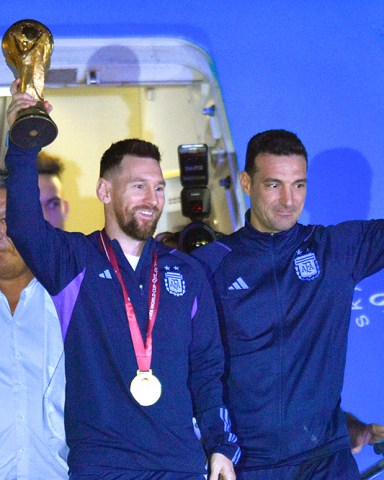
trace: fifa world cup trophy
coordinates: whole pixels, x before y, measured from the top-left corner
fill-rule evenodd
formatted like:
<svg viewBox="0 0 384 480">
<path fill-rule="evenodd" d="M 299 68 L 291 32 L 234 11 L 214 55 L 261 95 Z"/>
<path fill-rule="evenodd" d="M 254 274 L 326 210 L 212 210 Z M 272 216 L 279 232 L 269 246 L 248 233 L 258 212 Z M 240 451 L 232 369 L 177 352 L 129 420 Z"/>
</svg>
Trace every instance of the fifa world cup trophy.
<svg viewBox="0 0 384 480">
<path fill-rule="evenodd" d="M 28 93 L 37 100 L 37 105 L 21 110 L 10 131 L 10 137 L 15 144 L 26 149 L 40 148 L 49 144 L 56 138 L 58 131 L 56 124 L 52 120 L 44 107 L 43 91 L 45 79 L 49 69 L 51 56 L 53 48 L 53 38 L 48 28 L 38 21 L 32 20 L 22 20 L 13 24 L 5 33 L 2 40 L 2 50 L 7 64 L 16 78 L 20 78 L 19 91 Z"/>
</svg>

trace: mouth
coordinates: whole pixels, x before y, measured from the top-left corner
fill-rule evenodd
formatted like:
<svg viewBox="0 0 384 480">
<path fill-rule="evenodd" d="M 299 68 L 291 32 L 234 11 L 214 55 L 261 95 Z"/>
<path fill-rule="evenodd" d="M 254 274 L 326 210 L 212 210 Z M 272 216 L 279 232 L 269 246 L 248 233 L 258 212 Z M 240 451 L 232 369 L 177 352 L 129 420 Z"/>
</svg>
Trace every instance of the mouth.
<svg viewBox="0 0 384 480">
<path fill-rule="evenodd" d="M 140 209 L 136 210 L 136 215 L 146 220 L 152 220 L 155 216 L 155 211 L 151 209 Z"/>
<path fill-rule="evenodd" d="M 0 241 L 0 251 L 9 250 L 11 245 L 10 246 L 10 242 L 6 241 Z"/>
<path fill-rule="evenodd" d="M 156 209 L 141 208 L 136 210 L 135 213 L 137 220 L 145 222 L 152 222 L 157 219 L 158 215 L 158 213 Z"/>
<path fill-rule="evenodd" d="M 295 211 L 289 210 L 278 210 L 280 211 L 276 211 L 276 213 L 278 216 L 285 217 L 290 217 L 294 215 L 295 213 Z"/>
<path fill-rule="evenodd" d="M 135 212 L 143 216 L 148 218 L 152 218 L 154 215 L 154 211 L 152 210 L 144 209 L 140 209 Z"/>
</svg>

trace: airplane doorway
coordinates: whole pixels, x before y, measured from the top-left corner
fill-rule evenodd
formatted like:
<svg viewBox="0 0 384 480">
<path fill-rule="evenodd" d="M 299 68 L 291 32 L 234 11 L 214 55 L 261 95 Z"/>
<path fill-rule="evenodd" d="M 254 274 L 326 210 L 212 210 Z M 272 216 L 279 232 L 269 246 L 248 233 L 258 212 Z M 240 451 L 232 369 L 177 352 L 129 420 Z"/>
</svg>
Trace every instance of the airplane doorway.
<svg viewBox="0 0 384 480">
<path fill-rule="evenodd" d="M 56 140 L 45 148 L 45 152 L 60 156 L 65 164 L 64 182 L 65 194 L 71 205 L 71 214 L 66 225 L 67 230 L 88 233 L 102 226 L 103 210 L 95 196 L 95 188 L 101 154 L 114 142 L 127 137 L 139 137 L 157 144 L 162 154 L 162 166 L 167 183 L 165 209 L 157 231 L 179 231 L 191 222 L 181 214 L 180 194 L 181 186 L 177 150 L 180 144 L 204 143 L 208 145 L 209 159 L 209 188 L 212 200 L 211 214 L 206 221 L 213 229 L 228 234 L 242 226 L 245 209 L 245 201 L 238 182 L 238 166 L 222 98 L 212 59 L 199 47 L 180 39 L 158 38 L 127 38 L 85 39 L 55 39 L 50 70 L 45 83 L 44 96 L 55 106 L 51 116 L 60 131 Z M 0 67 L 0 93 L 4 120 L 12 75 L 5 62 Z M 5 137 L 7 128 L 4 121 L 0 126 L 0 136 Z M 2 162 L 6 150 L 2 147 Z M 0 138 L 2 146 L 5 138 Z"/>
</svg>

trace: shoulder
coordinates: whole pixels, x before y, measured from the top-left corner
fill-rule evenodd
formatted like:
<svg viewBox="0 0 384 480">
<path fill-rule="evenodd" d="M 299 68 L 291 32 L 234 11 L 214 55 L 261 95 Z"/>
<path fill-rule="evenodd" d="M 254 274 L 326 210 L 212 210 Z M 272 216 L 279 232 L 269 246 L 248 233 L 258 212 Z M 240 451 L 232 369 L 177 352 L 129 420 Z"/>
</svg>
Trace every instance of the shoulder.
<svg viewBox="0 0 384 480">
<path fill-rule="evenodd" d="M 183 252 L 177 249 L 173 249 L 165 245 L 160 242 L 156 242 L 156 249 L 158 253 L 160 258 L 164 261 L 176 262 L 180 265 L 183 265 L 195 271 L 198 271 L 202 269 L 200 262 L 199 262 L 189 254 Z"/>
<path fill-rule="evenodd" d="M 193 251 L 191 254 L 199 263 L 203 265 L 209 276 L 213 275 L 225 258 L 232 253 L 233 249 L 236 246 L 238 239 L 237 231 L 233 234 L 224 236 L 218 240 L 208 244 Z"/>
<path fill-rule="evenodd" d="M 363 235 L 368 232 L 379 230 L 380 231 L 384 231 L 384 220 L 351 220 L 332 225 L 325 226 L 323 225 L 310 225 L 305 228 L 309 236 L 322 237 L 320 236 L 331 237 L 337 237 L 339 240 L 344 238 L 347 240 L 350 236 Z"/>
</svg>

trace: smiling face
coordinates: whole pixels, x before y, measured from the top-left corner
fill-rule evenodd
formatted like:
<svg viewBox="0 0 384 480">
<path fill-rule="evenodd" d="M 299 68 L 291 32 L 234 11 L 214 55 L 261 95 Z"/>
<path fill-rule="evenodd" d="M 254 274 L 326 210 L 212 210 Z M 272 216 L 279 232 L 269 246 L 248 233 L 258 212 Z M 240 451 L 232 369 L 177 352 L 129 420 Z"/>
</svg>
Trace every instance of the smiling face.
<svg viewBox="0 0 384 480">
<path fill-rule="evenodd" d="M 120 166 L 112 173 L 108 179 L 99 179 L 98 196 L 106 206 L 106 223 L 110 230 L 119 230 L 129 237 L 135 240 L 146 240 L 154 234 L 164 205 L 165 197 L 164 191 L 165 183 L 158 160 L 148 157 L 143 158 L 131 155 L 125 155 L 122 160 Z"/>
<path fill-rule="evenodd" d="M 275 233 L 287 230 L 296 224 L 303 209 L 306 195 L 306 175 L 307 165 L 304 155 L 278 155 L 266 153 L 261 153 L 256 156 L 255 161 L 256 170 L 252 178 L 245 172 L 242 172 L 240 181 L 244 192 L 250 196 L 251 204 L 250 222 L 257 231 Z"/>
</svg>

